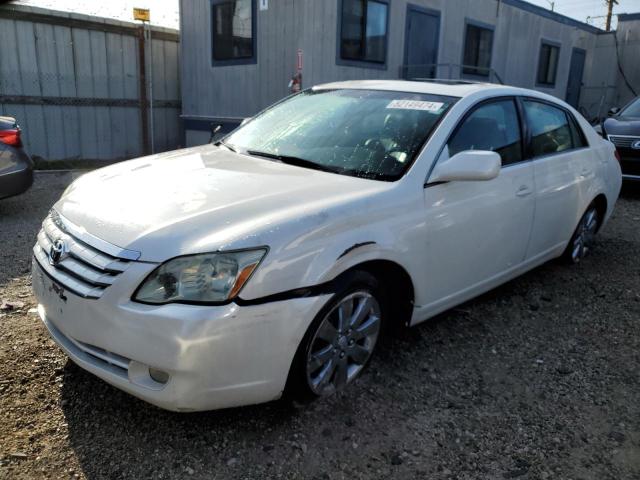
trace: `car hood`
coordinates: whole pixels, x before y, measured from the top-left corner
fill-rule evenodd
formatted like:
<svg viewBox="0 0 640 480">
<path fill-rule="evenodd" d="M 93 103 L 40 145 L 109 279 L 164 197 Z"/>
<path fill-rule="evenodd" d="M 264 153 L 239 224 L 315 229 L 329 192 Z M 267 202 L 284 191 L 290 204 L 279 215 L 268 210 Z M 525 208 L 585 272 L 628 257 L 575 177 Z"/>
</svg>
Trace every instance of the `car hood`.
<svg viewBox="0 0 640 480">
<path fill-rule="evenodd" d="M 72 184 L 54 208 L 67 219 L 92 235 L 120 247 L 142 253 L 140 260 L 161 261 L 183 254 L 269 245 L 277 235 L 278 226 L 288 222 L 299 222 L 332 205 L 341 204 L 390 188 L 390 183 L 328 173 L 234 153 L 223 148 L 207 145 L 128 161 L 88 173 Z"/>
<path fill-rule="evenodd" d="M 640 136 L 640 118 L 634 117 L 627 117 L 622 116 L 618 117 L 605 119 L 604 126 L 605 130 L 608 135 L 623 135 Z"/>
</svg>

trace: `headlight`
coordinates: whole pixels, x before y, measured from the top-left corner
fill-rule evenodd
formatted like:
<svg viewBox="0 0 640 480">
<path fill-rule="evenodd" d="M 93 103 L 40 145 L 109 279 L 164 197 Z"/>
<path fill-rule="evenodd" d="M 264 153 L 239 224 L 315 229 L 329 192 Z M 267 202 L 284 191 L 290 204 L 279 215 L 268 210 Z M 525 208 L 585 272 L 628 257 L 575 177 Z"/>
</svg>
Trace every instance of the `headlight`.
<svg viewBox="0 0 640 480">
<path fill-rule="evenodd" d="M 257 267 L 267 252 L 266 248 L 252 250 L 192 255 L 175 258 L 163 264 L 151 273 L 138 289 L 134 296 L 134 300 L 146 303 L 157 304 L 163 304 L 175 302 L 194 303 L 218 303 L 233 299 L 240 291 Z"/>
</svg>

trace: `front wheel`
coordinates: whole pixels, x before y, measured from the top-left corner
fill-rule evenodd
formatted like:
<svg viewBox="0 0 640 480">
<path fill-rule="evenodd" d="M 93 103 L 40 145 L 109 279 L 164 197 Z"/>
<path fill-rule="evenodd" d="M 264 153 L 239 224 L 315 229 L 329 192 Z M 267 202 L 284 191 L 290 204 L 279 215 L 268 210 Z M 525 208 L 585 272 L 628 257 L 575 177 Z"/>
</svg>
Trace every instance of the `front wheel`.
<svg viewBox="0 0 640 480">
<path fill-rule="evenodd" d="M 572 264 L 577 264 L 586 256 L 593 247 L 595 236 L 599 226 L 599 214 L 594 204 L 591 204 L 581 219 L 570 241 L 564 254 L 565 259 Z"/>
<path fill-rule="evenodd" d="M 312 400 L 318 397 L 332 394 L 353 382 L 360 374 L 370 360 L 381 332 L 383 319 L 383 297 L 375 277 L 365 272 L 354 272 L 347 287 L 335 294 L 313 321 L 304 338 L 297 352 L 289 381 L 289 386 L 297 400 Z"/>
</svg>

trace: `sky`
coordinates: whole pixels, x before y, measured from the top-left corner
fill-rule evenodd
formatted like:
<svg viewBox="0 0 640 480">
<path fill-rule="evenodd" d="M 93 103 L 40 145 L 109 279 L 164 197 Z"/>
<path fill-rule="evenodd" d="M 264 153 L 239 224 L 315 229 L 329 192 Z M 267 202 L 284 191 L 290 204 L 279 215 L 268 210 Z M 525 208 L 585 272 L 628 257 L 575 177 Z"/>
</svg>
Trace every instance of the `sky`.
<svg viewBox="0 0 640 480">
<path fill-rule="evenodd" d="M 139 8 L 148 8 L 151 12 L 151 24 L 178 29 L 179 25 L 178 0 L 18 0 L 17 3 L 58 10 L 72 11 L 78 13 L 119 19 L 125 21 L 134 21 L 132 12 L 134 7 Z"/>
<path fill-rule="evenodd" d="M 132 21 L 132 7 L 148 8 L 151 10 L 151 23 L 172 28 L 178 28 L 179 24 L 178 9 L 178 0 L 20 0 L 19 2 L 41 7 L 73 11 L 86 14 L 109 17 Z M 588 23 L 598 27 L 604 28 L 607 9 L 605 0 L 555 0 L 555 11 L 584 22 L 590 17 Z M 618 0 L 619 4 L 614 7 L 614 13 L 631 13 L 640 12 L 640 0 Z M 529 2 L 545 8 L 550 9 L 550 0 L 529 0 Z M 613 22 L 614 28 L 616 19 L 614 14 Z M 280 0 L 270 0 L 276 2 Z"/>
<path fill-rule="evenodd" d="M 604 28 L 606 18 L 607 8 L 605 0 L 555 0 L 555 11 L 562 14 L 593 25 L 600 28 Z M 612 25 L 614 29 L 617 21 L 615 13 L 635 13 L 640 12 L 640 0 L 618 0 L 619 5 L 614 5 L 614 16 L 612 20 Z M 528 0 L 529 2 L 550 10 L 550 1 L 546 0 Z M 588 21 L 587 22 L 587 17 L 591 17 Z"/>
</svg>

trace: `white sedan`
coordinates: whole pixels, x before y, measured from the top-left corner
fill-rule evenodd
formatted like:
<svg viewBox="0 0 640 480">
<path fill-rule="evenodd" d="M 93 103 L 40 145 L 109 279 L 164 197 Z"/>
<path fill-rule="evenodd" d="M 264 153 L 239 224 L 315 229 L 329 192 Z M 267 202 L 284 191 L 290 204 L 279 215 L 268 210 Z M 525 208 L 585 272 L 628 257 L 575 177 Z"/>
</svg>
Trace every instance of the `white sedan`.
<svg viewBox="0 0 640 480">
<path fill-rule="evenodd" d="M 576 110 L 556 98 L 530 90 L 486 84 L 359 81 L 321 85 L 294 95 L 258 114 L 218 143 L 133 160 L 88 173 L 72 184 L 52 209 L 34 246 L 33 281 L 40 316 L 54 339 L 75 363 L 115 386 L 160 407 L 180 411 L 206 410 L 271 401 L 286 393 L 309 399 L 329 394 L 353 382 L 368 363 L 381 335 L 392 326 L 414 325 L 563 254 L 570 264 L 580 261 L 611 214 L 621 186 L 621 173 L 612 144 L 603 140 Z"/>
</svg>

